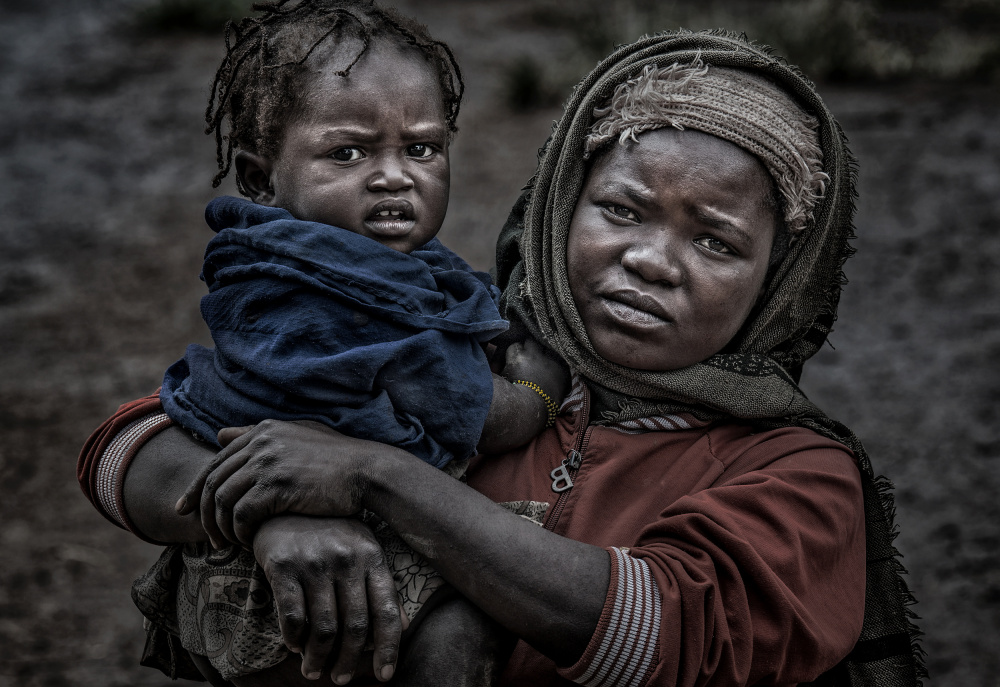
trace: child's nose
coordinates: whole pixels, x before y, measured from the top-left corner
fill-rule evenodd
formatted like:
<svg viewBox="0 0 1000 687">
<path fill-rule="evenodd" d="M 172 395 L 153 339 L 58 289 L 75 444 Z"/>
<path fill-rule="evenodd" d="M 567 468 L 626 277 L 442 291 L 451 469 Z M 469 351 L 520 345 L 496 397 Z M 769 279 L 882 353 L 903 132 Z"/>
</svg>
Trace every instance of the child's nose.
<svg viewBox="0 0 1000 687">
<path fill-rule="evenodd" d="M 413 179 L 405 168 L 404 161 L 393 158 L 387 158 L 382 160 L 378 168 L 369 179 L 368 186 L 369 190 L 395 192 L 407 190 L 413 187 Z"/>
<path fill-rule="evenodd" d="M 648 239 L 634 243 L 627 248 L 622 256 L 621 264 L 627 270 L 637 275 L 647 282 L 664 284 L 670 286 L 679 286 L 683 281 L 684 269 L 678 257 L 677 246 L 672 246 L 670 241 L 652 241 Z"/>
</svg>

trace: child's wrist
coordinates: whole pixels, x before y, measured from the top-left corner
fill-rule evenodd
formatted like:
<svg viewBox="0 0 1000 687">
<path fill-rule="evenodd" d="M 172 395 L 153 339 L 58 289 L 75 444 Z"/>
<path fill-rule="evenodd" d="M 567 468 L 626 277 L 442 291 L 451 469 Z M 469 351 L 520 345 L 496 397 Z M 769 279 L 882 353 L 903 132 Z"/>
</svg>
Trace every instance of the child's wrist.
<svg viewBox="0 0 1000 687">
<path fill-rule="evenodd" d="M 548 428 L 554 425 L 558 412 L 559 407 L 555 400 L 537 383 L 525 380 L 515 379 L 511 383 L 525 387 L 536 393 L 540 398 L 544 404 L 546 417 L 545 418 L 545 427 Z"/>
</svg>

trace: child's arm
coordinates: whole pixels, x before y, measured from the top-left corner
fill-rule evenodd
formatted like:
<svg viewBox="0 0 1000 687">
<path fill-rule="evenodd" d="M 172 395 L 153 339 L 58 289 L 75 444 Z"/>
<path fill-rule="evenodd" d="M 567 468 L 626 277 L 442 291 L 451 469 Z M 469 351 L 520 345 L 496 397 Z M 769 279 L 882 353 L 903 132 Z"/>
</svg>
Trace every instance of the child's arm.
<svg viewBox="0 0 1000 687">
<path fill-rule="evenodd" d="M 515 343 L 507 349 L 503 376 L 494 374 L 494 395 L 477 449 L 481 453 L 490 454 L 501 453 L 524 445 L 549 425 L 550 413 L 545 398 L 535 389 L 515 382 L 520 381 L 535 384 L 556 406 L 562 401 L 569 388 L 570 378 L 566 365 L 546 354 L 542 346 L 531 338 L 522 343 Z"/>
</svg>

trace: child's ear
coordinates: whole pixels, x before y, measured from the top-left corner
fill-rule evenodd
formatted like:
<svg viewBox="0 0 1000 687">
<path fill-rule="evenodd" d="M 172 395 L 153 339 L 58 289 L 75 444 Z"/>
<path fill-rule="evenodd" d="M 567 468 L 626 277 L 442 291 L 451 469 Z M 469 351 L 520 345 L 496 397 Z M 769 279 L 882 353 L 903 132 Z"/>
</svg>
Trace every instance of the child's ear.
<svg viewBox="0 0 1000 687">
<path fill-rule="evenodd" d="M 267 158 L 244 150 L 236 152 L 235 160 L 236 174 L 244 189 L 250 194 L 251 200 L 258 204 L 269 206 L 273 204 L 275 195 L 271 182 L 272 161 Z"/>
</svg>

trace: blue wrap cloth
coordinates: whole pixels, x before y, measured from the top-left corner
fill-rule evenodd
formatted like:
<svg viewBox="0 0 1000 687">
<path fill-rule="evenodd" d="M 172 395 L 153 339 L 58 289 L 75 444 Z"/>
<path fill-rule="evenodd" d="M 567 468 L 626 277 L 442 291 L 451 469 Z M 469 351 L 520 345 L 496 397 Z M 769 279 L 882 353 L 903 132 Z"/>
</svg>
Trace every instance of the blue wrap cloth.
<svg viewBox="0 0 1000 687">
<path fill-rule="evenodd" d="M 363 236 L 324 224 L 296 220 L 289 212 L 225 196 L 208 204 L 205 218 L 218 235 L 208 244 L 202 275 L 210 291 L 201 301 L 201 311 L 215 342 L 214 350 L 194 344 L 165 374 L 161 395 L 165 412 L 181 425 L 212 444 L 221 427 L 251 425 L 266 419 L 318 421 L 346 434 L 400 446 L 437 468 L 474 454 L 492 398 L 492 376 L 482 345 L 508 327 L 495 307 L 499 292 L 486 273 L 478 272 L 435 239 L 407 255 Z"/>
</svg>

